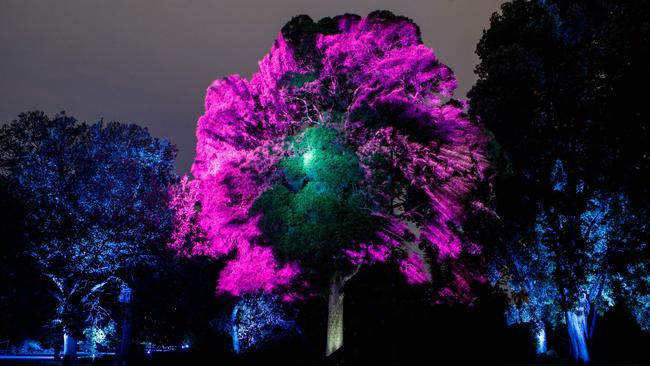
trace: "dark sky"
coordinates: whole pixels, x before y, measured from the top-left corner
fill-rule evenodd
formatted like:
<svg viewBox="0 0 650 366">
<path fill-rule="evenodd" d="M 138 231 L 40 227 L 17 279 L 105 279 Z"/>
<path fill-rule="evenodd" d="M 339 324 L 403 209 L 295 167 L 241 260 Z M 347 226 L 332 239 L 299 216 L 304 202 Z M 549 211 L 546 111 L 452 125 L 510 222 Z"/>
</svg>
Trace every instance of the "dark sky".
<svg viewBox="0 0 650 366">
<path fill-rule="evenodd" d="M 288 0 L 230 1 L 182 0 L 0 0 L 0 122 L 12 121 L 21 111 L 40 109 L 52 114 L 62 110 L 79 119 L 94 122 L 101 118 L 145 125 L 155 136 L 168 138 L 178 146 L 177 171 L 188 172 L 194 155 L 196 119 L 202 112 L 205 89 L 215 79 L 236 73 L 249 77 L 256 70 L 258 61 L 267 52 L 281 27 L 294 15 L 307 14 L 316 19 L 350 12 L 364 16 L 374 10 L 383 9 L 412 18 L 421 28 L 424 43 L 435 50 L 439 58 L 456 72 L 460 84 L 456 96 L 464 96 L 475 80 L 473 69 L 477 61 L 474 50 L 484 28 L 488 26 L 490 16 L 504 0 L 462 0 L 384 1 L 328 0 L 310 1 Z"/>
</svg>

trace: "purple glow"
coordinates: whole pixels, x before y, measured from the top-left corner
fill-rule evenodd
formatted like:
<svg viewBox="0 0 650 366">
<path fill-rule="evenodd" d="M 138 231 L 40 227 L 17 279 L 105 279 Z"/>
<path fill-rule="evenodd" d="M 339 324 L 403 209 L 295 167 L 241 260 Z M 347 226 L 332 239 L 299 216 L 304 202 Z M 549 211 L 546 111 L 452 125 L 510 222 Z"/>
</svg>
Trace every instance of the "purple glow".
<svg viewBox="0 0 650 366">
<path fill-rule="evenodd" d="M 227 292 L 237 296 L 260 292 L 265 292 L 270 293 L 279 288 L 288 286 L 295 275 L 299 272 L 297 266 L 290 264 L 283 266 L 278 265 L 274 258 L 270 248 L 255 246 L 240 246 L 238 249 L 238 254 L 236 258 L 228 263 L 221 273 L 218 285 L 218 291 Z"/>
<path fill-rule="evenodd" d="M 431 280 L 431 275 L 429 270 L 427 270 L 425 262 L 421 255 L 417 252 L 411 252 L 407 257 L 407 258 L 400 261 L 400 270 L 405 276 L 407 283 L 412 284 L 421 284 L 427 282 Z"/>
<path fill-rule="evenodd" d="M 198 119 L 196 159 L 191 170 L 196 180 L 184 183 L 183 193 L 173 202 L 177 208 L 177 229 L 172 247 L 184 254 L 220 257 L 236 252 L 221 274 L 218 289 L 238 296 L 251 293 L 287 291 L 300 272 L 298 263 L 281 264 L 277 261 L 271 248 L 259 246 L 259 217 L 250 213 L 253 202 L 279 180 L 283 170 L 276 164 L 289 153 L 284 141 L 310 127 L 324 124 L 341 132 L 357 154 L 364 176 L 360 186 L 373 201 L 373 215 L 387 223 L 376 234 L 374 239 L 352 244 L 340 250 L 355 265 L 384 262 L 407 245 L 427 244 L 433 248 L 438 258 L 424 259 L 421 252 L 411 251 L 398 261 L 408 283 L 417 284 L 432 280 L 428 261 L 456 261 L 464 254 L 480 255 L 480 247 L 464 240 L 453 228 L 462 224 L 466 198 L 484 176 L 487 165 L 484 136 L 465 116 L 462 102 L 446 103 L 456 87 L 455 76 L 449 68 L 438 61 L 433 51 L 422 44 L 417 26 L 408 19 L 374 13 L 365 18 L 347 15 L 336 18 L 336 31 L 316 33 L 310 49 L 317 61 L 296 56 L 294 39 L 285 39 L 281 32 L 269 53 L 259 63 L 259 70 L 249 81 L 235 75 L 214 81 L 207 91 L 204 114 Z M 472 274 L 462 266 L 454 281 L 440 295 L 466 300 Z M 417 195 L 418 204 L 410 204 L 396 210 L 390 205 L 406 188 L 422 193 Z M 392 184 L 381 180 L 385 175 L 398 176 L 404 188 L 396 193 L 387 188 Z M 386 161 L 377 167 L 377 156 Z M 200 211 L 193 208 L 198 200 L 201 204 Z"/>
</svg>

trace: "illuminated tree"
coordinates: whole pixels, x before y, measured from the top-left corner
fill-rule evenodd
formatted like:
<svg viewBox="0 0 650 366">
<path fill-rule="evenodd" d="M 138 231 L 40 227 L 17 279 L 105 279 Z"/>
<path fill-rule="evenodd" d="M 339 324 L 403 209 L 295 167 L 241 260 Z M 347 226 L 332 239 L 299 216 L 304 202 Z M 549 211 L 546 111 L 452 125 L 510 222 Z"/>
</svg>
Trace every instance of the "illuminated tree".
<svg viewBox="0 0 650 366">
<path fill-rule="evenodd" d="M 584 362 L 590 361 L 585 343 L 593 337 L 597 315 L 602 315 L 615 304 L 616 293 L 622 301 L 640 305 L 647 297 L 648 276 L 642 260 L 638 262 L 627 260 L 628 255 L 638 255 L 639 247 L 638 236 L 632 234 L 631 226 L 639 226 L 636 215 L 630 210 L 625 196 L 606 197 L 601 195 L 588 200 L 577 224 L 583 243 L 579 253 L 571 253 L 568 249 L 561 247 L 556 233 L 561 233 L 569 218 L 562 213 L 551 219 L 552 212 L 542 210 L 530 232 L 520 232 L 516 241 L 511 241 L 494 256 L 491 278 L 507 293 L 510 307 L 506 313 L 508 323 L 528 323 L 535 338 L 537 355 L 543 355 L 547 352 L 546 325 L 555 328 L 561 323 L 565 323 L 569 332 L 571 351 L 580 355 Z M 562 285 L 563 281 L 574 281 L 579 292 L 574 309 L 567 311 L 563 304 L 569 294 Z M 647 311 L 642 308 L 635 312 L 640 324 L 647 323 Z M 562 273 L 561 268 L 574 268 L 572 273 Z M 562 184 L 556 184 L 556 189 L 561 190 Z M 647 230 L 642 223 L 640 230 Z M 573 263 L 577 256 L 579 263 Z"/>
<path fill-rule="evenodd" d="M 108 313 L 101 294 L 122 291 L 128 292 L 128 274 L 135 265 L 153 261 L 150 249 L 157 243 L 166 240 L 171 217 L 167 200 L 167 187 L 175 181 L 173 170 L 174 147 L 166 141 L 152 138 L 147 130 L 138 126 L 115 123 L 79 124 L 74 118 L 61 114 L 50 119 L 40 111 L 23 114 L 0 130 L 0 145 L 3 151 L 0 164 L 13 189 L 12 194 L 20 199 L 25 208 L 25 235 L 28 239 L 27 253 L 33 260 L 40 273 L 51 281 L 52 293 L 57 303 L 56 323 L 62 328 L 64 335 L 64 358 L 74 358 L 76 354 L 76 338 L 80 338 L 84 323 L 89 322 L 93 325 L 103 322 L 95 318 Z M 122 334 L 128 336 L 128 324 L 124 323 Z"/>
<path fill-rule="evenodd" d="M 251 297 L 244 297 L 236 304 L 228 323 L 231 336 L 233 340 L 233 346 L 236 353 L 244 352 L 265 347 L 281 341 L 283 337 L 289 337 L 293 331 L 298 329 L 293 320 L 290 320 L 280 301 L 275 297 L 267 295 L 262 295 Z"/>
<path fill-rule="evenodd" d="M 363 265 L 396 257 L 408 283 L 421 284 L 431 281 L 432 272 L 438 273 L 438 298 L 454 301 L 471 301 L 470 282 L 482 279 L 464 263 L 480 253 L 480 247 L 466 239 L 461 225 L 468 210 L 485 210 L 472 194 L 485 177 L 484 139 L 479 129 L 465 118 L 462 103 L 451 98 L 457 82 L 452 71 L 437 60 L 432 50 L 422 44 L 418 28 L 411 20 L 385 12 L 376 12 L 363 19 L 351 14 L 314 22 L 307 16 L 294 17 L 282 30 L 268 55 L 259 64 L 260 69 L 249 81 L 235 75 L 214 82 L 207 91 L 204 114 L 197 123 L 197 154 L 192 170 L 195 179 L 180 190 L 174 204 L 177 212 L 175 240 L 170 245 L 183 254 L 229 258 L 217 284 L 218 290 L 235 295 L 278 293 L 287 301 L 314 294 L 324 294 L 328 300 L 327 356 L 343 345 L 343 298 L 345 285 Z"/>
<path fill-rule="evenodd" d="M 502 279 L 519 300 L 513 302 L 509 315 L 513 321 L 555 325 L 560 322 L 567 326 L 572 358 L 577 362 L 590 362 L 586 343 L 593 335 L 596 317 L 615 302 L 627 304 L 641 325 L 646 324 L 649 265 L 647 224 L 648 220 L 650 163 L 648 109 L 643 107 L 646 91 L 644 86 L 650 78 L 647 65 L 648 35 L 647 21 L 650 8 L 646 2 L 601 0 L 595 1 L 532 1 L 516 0 L 504 4 L 500 13 L 494 15 L 477 48 L 481 62 L 477 68 L 479 80 L 470 93 L 470 114 L 494 133 L 499 174 L 496 181 L 497 212 L 503 224 L 502 247 L 495 257 L 493 280 Z"/>
</svg>

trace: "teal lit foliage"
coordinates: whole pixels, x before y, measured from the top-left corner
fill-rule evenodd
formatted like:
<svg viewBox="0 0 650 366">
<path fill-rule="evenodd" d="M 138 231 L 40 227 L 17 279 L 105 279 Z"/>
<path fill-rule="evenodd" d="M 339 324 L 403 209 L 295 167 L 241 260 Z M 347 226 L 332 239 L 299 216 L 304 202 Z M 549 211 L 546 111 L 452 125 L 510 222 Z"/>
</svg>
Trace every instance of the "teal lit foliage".
<svg viewBox="0 0 650 366">
<path fill-rule="evenodd" d="M 609 251 L 612 252 L 609 260 L 612 276 L 611 284 L 617 301 L 627 307 L 642 329 L 650 332 L 650 240 L 648 236 L 650 233 L 649 206 L 641 210 L 634 208 L 628 200 L 618 200 L 613 208 L 614 212 L 620 213 L 619 221 L 622 227 Z"/>
<path fill-rule="evenodd" d="M 113 350 L 112 346 L 114 346 L 113 341 L 116 335 L 116 323 L 112 320 L 101 326 L 95 324 L 88 327 L 83 331 L 84 338 L 85 338 L 81 345 L 80 349 L 90 353 L 103 352 L 109 352 Z"/>
<path fill-rule="evenodd" d="M 633 315 L 638 323 L 644 331 L 650 332 L 650 275 L 648 275 L 647 263 L 638 263 L 627 267 L 627 272 L 617 277 L 620 281 L 620 287 L 625 297 L 628 307 L 634 310 Z M 639 280 L 627 281 L 625 277 L 642 278 Z"/>
<path fill-rule="evenodd" d="M 369 238 L 376 229 L 376 221 L 373 217 L 368 201 L 359 186 L 363 173 L 356 155 L 344 142 L 340 133 L 334 128 L 312 127 L 287 142 L 287 150 L 290 154 L 279 163 L 282 178 L 274 186 L 262 194 L 253 205 L 253 213 L 264 213 L 259 224 L 267 241 L 273 244 L 280 254 L 289 260 L 298 259 L 312 261 L 328 267 L 343 259 L 341 250 L 364 237 Z"/>
</svg>

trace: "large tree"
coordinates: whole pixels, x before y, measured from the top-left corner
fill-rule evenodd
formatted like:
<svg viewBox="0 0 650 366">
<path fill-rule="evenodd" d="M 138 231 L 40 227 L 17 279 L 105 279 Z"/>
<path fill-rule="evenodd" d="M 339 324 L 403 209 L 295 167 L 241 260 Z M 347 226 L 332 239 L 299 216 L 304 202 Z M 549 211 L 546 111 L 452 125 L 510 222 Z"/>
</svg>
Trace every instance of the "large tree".
<svg viewBox="0 0 650 366">
<path fill-rule="evenodd" d="M 30 112 L 19 115 L 18 119 L 0 128 L 0 144 L 3 152 L 0 162 L 3 174 L 10 183 L 12 195 L 19 199 L 24 208 L 26 250 L 40 274 L 51 281 L 51 293 L 57 304 L 55 321 L 64 332 L 64 358 L 74 358 L 76 354 L 76 340 L 81 336 L 84 325 L 99 326 L 107 320 L 106 294 L 118 292 L 128 293 L 129 274 L 135 265 L 152 260 L 149 248 L 165 240 L 171 217 L 167 201 L 167 189 L 175 180 L 173 169 L 174 147 L 169 142 L 151 137 L 145 128 L 113 122 L 88 125 L 63 114 L 50 118 L 41 112 Z M 123 337 L 128 341 L 129 323 L 125 321 L 122 331 Z"/>
<path fill-rule="evenodd" d="M 495 134 L 494 154 L 499 170 L 497 185 L 497 212 L 501 220 L 500 247 L 495 254 L 493 278 L 504 280 L 512 293 L 510 320 L 535 323 L 540 340 L 544 323 L 567 325 L 573 360 L 589 363 L 587 341 L 593 334 L 596 316 L 614 302 L 627 303 L 641 325 L 647 327 L 648 307 L 642 305 L 648 297 L 648 216 L 650 164 L 648 110 L 644 108 L 645 86 L 650 79 L 647 64 L 649 53 L 648 3 L 640 1 L 567 1 L 517 0 L 503 4 L 500 13 L 495 13 L 476 50 L 481 61 L 477 68 L 479 79 L 470 92 L 470 114 Z"/>
<path fill-rule="evenodd" d="M 410 284 L 429 283 L 434 275 L 438 297 L 458 301 L 471 300 L 470 284 L 478 278 L 464 261 L 478 255 L 481 247 L 465 239 L 462 226 L 467 210 L 484 210 L 473 194 L 485 177 L 486 164 L 483 133 L 463 114 L 463 104 L 451 98 L 457 84 L 453 72 L 436 58 L 432 50 L 422 44 L 418 27 L 408 19 L 385 12 L 374 12 L 363 19 L 353 14 L 315 21 L 300 15 L 285 25 L 268 55 L 259 63 L 260 69 L 249 81 L 235 75 L 215 81 L 208 89 L 204 114 L 197 123 L 197 154 L 192 170 L 195 180 L 189 183 L 189 194 L 178 201 L 179 213 L 177 239 L 172 245 L 184 253 L 225 256 L 233 252 L 219 278 L 218 289 L 238 296 L 278 291 L 287 300 L 311 294 L 323 294 L 328 302 L 327 356 L 343 345 L 343 309 L 344 287 L 363 264 L 395 257 Z M 203 233 L 198 233 L 185 223 L 196 222 Z M 198 237 L 187 245 L 191 233 Z"/>
</svg>

